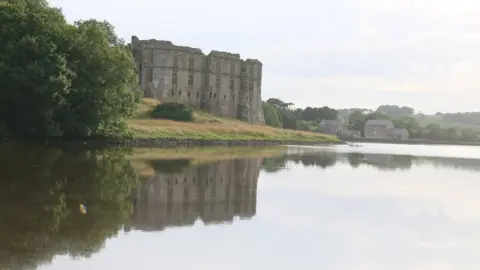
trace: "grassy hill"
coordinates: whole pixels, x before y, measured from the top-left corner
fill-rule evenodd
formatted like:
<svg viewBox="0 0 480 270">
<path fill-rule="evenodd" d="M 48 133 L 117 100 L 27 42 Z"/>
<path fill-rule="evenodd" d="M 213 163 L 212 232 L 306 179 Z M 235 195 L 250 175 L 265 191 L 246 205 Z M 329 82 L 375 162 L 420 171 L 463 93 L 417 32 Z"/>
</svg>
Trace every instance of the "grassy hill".
<svg viewBox="0 0 480 270">
<path fill-rule="evenodd" d="M 272 140 L 287 141 L 310 142 L 335 142 L 339 141 L 337 137 L 329 135 L 309 132 L 279 129 L 263 125 L 253 125 L 234 119 L 222 118 L 197 110 L 194 113 L 195 122 L 181 122 L 166 120 L 151 119 L 150 113 L 159 102 L 154 99 L 142 99 L 134 116 L 127 122 L 130 128 L 133 132 L 135 138 L 166 138 L 189 139 L 222 140 Z"/>
</svg>

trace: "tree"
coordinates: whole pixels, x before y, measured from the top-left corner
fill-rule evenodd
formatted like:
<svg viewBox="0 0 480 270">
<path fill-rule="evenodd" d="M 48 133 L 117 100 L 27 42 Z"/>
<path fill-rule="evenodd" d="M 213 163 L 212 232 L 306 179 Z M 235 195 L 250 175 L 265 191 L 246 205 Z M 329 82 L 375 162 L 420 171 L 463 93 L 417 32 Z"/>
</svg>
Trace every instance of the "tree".
<svg viewBox="0 0 480 270">
<path fill-rule="evenodd" d="M 421 137 L 421 130 L 422 130 L 418 122 L 412 117 L 403 117 L 401 118 L 392 120 L 393 123 L 396 128 L 402 128 L 406 129 L 409 133 L 411 138 L 412 137 Z"/>
<path fill-rule="evenodd" d="M 460 140 L 465 141 L 478 141 L 479 139 L 478 135 L 476 133 L 473 129 L 469 128 L 465 128 L 461 130 L 460 135 Z"/>
<path fill-rule="evenodd" d="M 443 136 L 443 132 L 442 128 L 439 124 L 431 123 L 425 127 L 427 134 L 427 138 L 437 140 L 442 138 Z"/>
<path fill-rule="evenodd" d="M 131 53 L 116 36 L 110 24 L 93 20 L 78 22 L 73 25 L 67 24 L 61 12 L 48 6 L 46 2 L 41 0 L 10 0 L 0 2 L 0 76 L 0 80 L 3 84 L 0 90 L 0 129 L 4 132 L 0 136 L 9 135 L 17 137 L 62 137 L 115 136 L 126 133 L 126 125 L 123 120 L 131 115 L 138 100 L 136 67 Z"/>
<path fill-rule="evenodd" d="M 413 108 L 405 106 L 401 107 L 397 105 L 382 105 L 377 108 L 376 112 L 382 114 L 386 115 L 390 117 L 401 117 L 412 116 L 415 112 Z"/>
<path fill-rule="evenodd" d="M 265 124 L 274 127 L 282 127 L 281 116 L 278 111 L 276 107 L 275 107 L 271 104 L 267 102 L 262 102 L 265 120 Z"/>
<path fill-rule="evenodd" d="M 281 120 L 283 124 L 283 128 L 288 129 L 296 129 L 297 127 L 297 120 L 291 112 L 286 110 L 280 110 Z"/>
</svg>

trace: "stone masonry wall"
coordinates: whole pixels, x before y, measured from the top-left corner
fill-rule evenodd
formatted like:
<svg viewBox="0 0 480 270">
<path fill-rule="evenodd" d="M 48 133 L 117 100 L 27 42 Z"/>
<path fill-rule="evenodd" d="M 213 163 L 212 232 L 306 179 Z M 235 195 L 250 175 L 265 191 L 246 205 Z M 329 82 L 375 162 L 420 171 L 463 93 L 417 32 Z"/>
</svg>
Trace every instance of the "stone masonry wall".
<svg viewBox="0 0 480 270">
<path fill-rule="evenodd" d="M 261 96 L 262 62 L 253 59 L 241 60 L 240 55 L 226 52 L 212 51 L 206 56 L 200 49 L 182 46 L 176 46 L 169 41 L 147 40 L 140 40 L 134 36 L 131 43 L 132 51 L 139 69 L 139 82 L 145 92 L 145 96 L 155 98 L 167 102 L 172 101 L 187 104 L 195 108 L 204 110 L 213 114 L 226 117 L 237 118 L 256 124 L 264 124 L 264 119 Z"/>
</svg>

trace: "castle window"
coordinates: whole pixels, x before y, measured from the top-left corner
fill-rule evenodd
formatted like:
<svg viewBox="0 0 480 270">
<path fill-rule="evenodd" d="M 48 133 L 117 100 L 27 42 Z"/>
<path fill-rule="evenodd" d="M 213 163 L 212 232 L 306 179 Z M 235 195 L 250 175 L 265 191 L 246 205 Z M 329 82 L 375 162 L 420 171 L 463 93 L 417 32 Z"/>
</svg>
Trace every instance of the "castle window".
<svg viewBox="0 0 480 270">
<path fill-rule="evenodd" d="M 178 62 L 178 55 L 175 55 L 173 59 L 173 67 L 178 67 L 179 63 Z"/>
<path fill-rule="evenodd" d="M 235 73 L 236 68 L 235 63 L 231 63 L 231 74 L 234 75 Z"/>
<path fill-rule="evenodd" d="M 190 92 L 187 93 L 188 98 L 190 98 Z"/>
<path fill-rule="evenodd" d="M 189 86 L 193 86 L 193 80 L 194 78 L 192 73 L 191 72 L 188 76 L 188 84 Z"/>
<path fill-rule="evenodd" d="M 194 69 L 194 57 L 192 54 L 189 58 L 189 69 L 192 70 Z"/>
<path fill-rule="evenodd" d="M 241 70 L 242 73 L 246 73 L 247 68 L 246 67 L 242 67 Z"/>
<path fill-rule="evenodd" d="M 172 84 L 175 85 L 177 84 L 177 74 L 175 71 L 172 76 Z"/>
<path fill-rule="evenodd" d="M 148 68 L 147 71 L 147 82 L 152 82 L 153 80 L 153 68 Z"/>
<path fill-rule="evenodd" d="M 214 99 L 216 99 L 216 93 L 214 93 L 213 96 Z"/>
<path fill-rule="evenodd" d="M 233 94 L 232 99 L 233 100 L 235 100 L 235 96 Z"/>
<path fill-rule="evenodd" d="M 181 89 L 178 93 L 180 97 L 182 93 L 182 92 Z"/>
<path fill-rule="evenodd" d="M 225 101 L 227 96 L 225 95 L 224 95 L 224 99 Z"/>
<path fill-rule="evenodd" d="M 209 98 L 212 98 L 212 92 L 209 93 Z"/>
<path fill-rule="evenodd" d="M 234 90 L 234 79 L 232 75 L 230 78 L 230 89 L 233 90 Z"/>
<path fill-rule="evenodd" d="M 216 75 L 216 80 L 215 87 L 217 91 L 220 90 L 220 75 Z"/>
<path fill-rule="evenodd" d="M 154 51 L 152 50 L 150 50 L 149 55 L 149 63 L 152 64 L 153 64 L 154 60 Z"/>
<path fill-rule="evenodd" d="M 199 92 L 196 93 L 197 99 L 199 99 Z"/>
<path fill-rule="evenodd" d="M 216 62 L 216 66 L 215 69 L 216 67 L 216 72 L 219 73 L 221 72 L 221 60 L 217 60 Z"/>
</svg>

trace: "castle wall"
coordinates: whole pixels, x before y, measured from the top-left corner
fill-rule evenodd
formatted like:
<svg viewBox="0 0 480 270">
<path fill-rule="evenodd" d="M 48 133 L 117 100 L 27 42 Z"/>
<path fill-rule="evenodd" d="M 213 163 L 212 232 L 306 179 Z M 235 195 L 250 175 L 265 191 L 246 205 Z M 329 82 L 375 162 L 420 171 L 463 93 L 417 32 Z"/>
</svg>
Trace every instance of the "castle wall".
<svg viewBox="0 0 480 270">
<path fill-rule="evenodd" d="M 228 160 L 186 169 L 179 173 L 156 172 L 154 176 L 139 184 L 134 193 L 134 210 L 132 228 L 143 230 L 162 230 L 167 227 L 174 226 L 188 226 L 193 224 L 197 219 L 201 219 L 205 224 L 224 222 L 231 222 L 236 215 L 242 218 L 250 218 L 256 214 L 257 183 L 262 159 L 250 159 L 248 160 Z"/>
<path fill-rule="evenodd" d="M 202 109 L 216 115 L 240 119 L 258 124 L 264 123 L 261 95 L 261 73 L 262 65 L 260 61 L 247 59 L 246 61 L 241 60 L 240 55 L 226 52 L 213 51 L 205 56 L 200 49 L 173 45 L 170 41 L 144 40 L 140 41 L 137 37 L 132 37 L 132 50 L 139 68 L 139 79 L 141 87 L 145 90 L 145 95 L 167 102 L 171 101 L 188 104 L 195 108 Z"/>
</svg>

